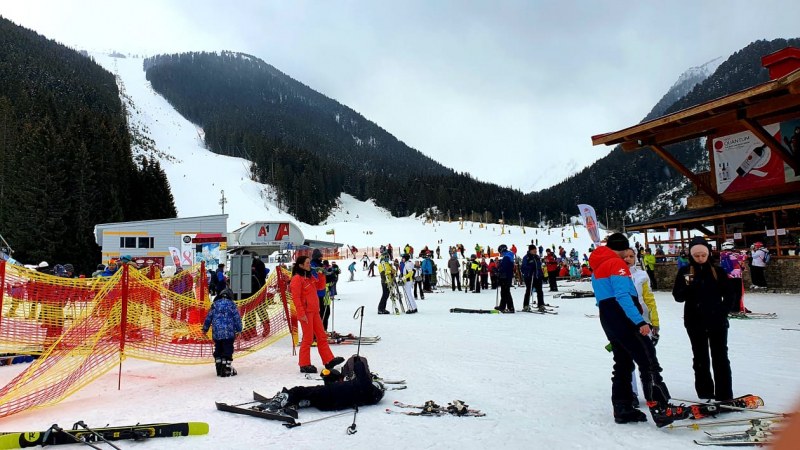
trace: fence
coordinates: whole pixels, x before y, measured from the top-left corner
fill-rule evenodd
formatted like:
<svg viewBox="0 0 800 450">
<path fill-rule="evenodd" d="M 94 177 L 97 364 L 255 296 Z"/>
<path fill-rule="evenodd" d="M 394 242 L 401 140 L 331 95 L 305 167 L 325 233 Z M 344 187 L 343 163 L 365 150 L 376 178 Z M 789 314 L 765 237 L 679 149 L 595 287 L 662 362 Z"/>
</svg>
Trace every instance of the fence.
<svg viewBox="0 0 800 450">
<path fill-rule="evenodd" d="M 17 355 L 40 355 L 31 365 L 0 390 L 0 418 L 29 409 L 55 404 L 119 365 L 127 357 L 174 364 L 203 364 L 213 362 L 213 342 L 201 330 L 209 304 L 205 266 L 199 265 L 165 279 L 152 267 L 139 270 L 126 265 L 109 278 L 74 279 L 52 276 L 0 261 L 0 352 Z M 294 346 L 297 341 L 297 322 L 287 287 L 288 272 L 279 268 L 271 273 L 264 286 L 252 296 L 236 302 L 243 319 L 243 331 L 235 340 L 235 356 L 240 357 L 257 351 L 292 333 Z"/>
</svg>

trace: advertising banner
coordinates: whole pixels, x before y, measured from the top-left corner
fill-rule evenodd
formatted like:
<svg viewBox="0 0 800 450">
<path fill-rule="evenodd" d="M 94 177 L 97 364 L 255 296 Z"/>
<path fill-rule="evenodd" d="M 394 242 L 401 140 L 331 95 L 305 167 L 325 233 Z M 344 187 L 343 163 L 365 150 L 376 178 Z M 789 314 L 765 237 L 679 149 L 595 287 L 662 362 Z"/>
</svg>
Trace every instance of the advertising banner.
<svg viewBox="0 0 800 450">
<path fill-rule="evenodd" d="M 585 204 L 578 204 L 577 206 L 582 217 L 583 217 L 584 223 L 592 241 L 596 245 L 600 244 L 599 228 L 598 230 L 597 220 L 594 208 L 592 206 Z"/>
<path fill-rule="evenodd" d="M 800 179 L 789 166 L 784 163 L 780 156 L 774 152 L 751 132 L 747 131 L 712 139 L 714 157 L 717 193 L 730 193 L 762 188 L 777 186 Z M 782 131 L 792 129 L 792 124 L 796 122 L 800 126 L 800 121 L 795 120 L 782 124 L 771 124 L 763 128 L 779 142 L 785 141 L 781 138 Z"/>
</svg>

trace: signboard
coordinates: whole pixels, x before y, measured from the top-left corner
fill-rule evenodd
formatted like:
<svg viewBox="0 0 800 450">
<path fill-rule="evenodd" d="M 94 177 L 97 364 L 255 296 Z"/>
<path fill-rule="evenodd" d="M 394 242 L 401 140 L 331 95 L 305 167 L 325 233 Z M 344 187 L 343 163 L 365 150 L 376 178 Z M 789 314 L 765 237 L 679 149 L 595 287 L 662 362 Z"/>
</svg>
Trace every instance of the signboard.
<svg viewBox="0 0 800 450">
<path fill-rule="evenodd" d="M 258 246 L 284 248 L 289 244 L 295 247 L 303 245 L 304 240 L 304 236 L 298 227 L 292 223 L 288 222 L 254 222 L 244 227 L 240 232 L 238 236 L 238 246 Z"/>
<path fill-rule="evenodd" d="M 734 233 L 733 236 L 735 240 L 741 240 L 742 238 L 742 233 L 738 232 L 736 233 Z"/>
<path fill-rule="evenodd" d="M 714 158 L 717 193 L 731 193 L 776 186 L 795 181 L 800 181 L 800 177 L 787 165 L 783 161 L 780 156 L 771 150 L 768 146 L 749 131 L 713 138 L 712 143 Z M 765 130 L 779 142 L 784 143 L 781 134 L 800 125 L 800 119 L 763 126 Z"/>
<path fill-rule="evenodd" d="M 250 294 L 252 291 L 252 283 L 251 268 L 253 261 L 252 255 L 231 255 L 230 258 L 230 277 L 229 275 L 230 286 L 234 293 L 239 294 Z"/>
</svg>

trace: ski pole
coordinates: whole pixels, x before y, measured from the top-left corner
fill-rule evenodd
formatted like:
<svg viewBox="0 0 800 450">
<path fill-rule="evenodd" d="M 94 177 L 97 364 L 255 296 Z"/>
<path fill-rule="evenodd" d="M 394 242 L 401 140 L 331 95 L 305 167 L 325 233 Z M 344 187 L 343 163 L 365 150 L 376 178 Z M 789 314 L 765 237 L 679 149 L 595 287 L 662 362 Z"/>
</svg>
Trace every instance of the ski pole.
<svg viewBox="0 0 800 450">
<path fill-rule="evenodd" d="M 354 312 L 354 319 L 360 318 L 359 336 L 357 349 L 356 360 L 357 361 L 360 355 L 360 348 L 363 329 L 364 306 L 363 305 Z M 353 422 L 347 429 L 347 434 L 350 435 L 357 433 L 356 422 L 357 416 L 359 409 L 357 403 L 354 407 L 354 413 Z"/>
<path fill-rule="evenodd" d="M 50 437 L 53 432 L 62 434 L 67 436 L 73 440 L 77 443 L 85 444 L 90 447 L 98 450 L 102 450 L 102 448 L 94 445 L 87 441 L 83 440 L 72 434 L 64 430 L 56 424 L 53 424 L 45 433 L 43 437 L 43 446 L 47 445 L 47 441 Z"/>
<path fill-rule="evenodd" d="M 122 449 L 109 441 L 103 436 L 87 426 L 84 421 L 80 420 L 82 421 L 76 422 L 73 426 L 73 430 L 77 430 L 78 425 L 91 433 L 101 441 L 106 443 L 115 449 L 120 450 Z"/>
<path fill-rule="evenodd" d="M 287 428 L 294 428 L 300 426 L 304 424 L 308 424 L 325 420 L 332 418 L 349 414 L 349 411 L 344 411 L 320 418 L 304 422 L 293 422 L 291 423 L 287 422 L 281 424 Z"/>
<path fill-rule="evenodd" d="M 776 416 L 788 417 L 792 414 L 789 413 L 784 413 L 753 408 L 745 408 L 728 405 L 720 403 L 710 402 L 699 402 L 690 400 L 675 398 L 671 398 L 675 401 L 688 403 L 693 404 L 706 405 L 717 406 L 718 408 L 722 408 L 734 411 L 750 411 L 758 413 Z M 758 406 L 763 405 L 763 401 L 760 401 Z"/>
</svg>

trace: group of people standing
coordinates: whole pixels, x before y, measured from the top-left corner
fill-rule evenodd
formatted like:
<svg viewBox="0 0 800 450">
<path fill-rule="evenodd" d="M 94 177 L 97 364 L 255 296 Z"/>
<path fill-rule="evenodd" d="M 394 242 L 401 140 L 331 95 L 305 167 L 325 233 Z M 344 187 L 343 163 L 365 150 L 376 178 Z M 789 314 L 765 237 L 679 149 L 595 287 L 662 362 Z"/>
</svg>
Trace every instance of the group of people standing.
<svg viewBox="0 0 800 450">
<path fill-rule="evenodd" d="M 614 361 L 611 398 L 615 421 L 619 423 L 646 421 L 646 415 L 636 408 L 633 377 L 634 366 L 638 367 L 644 396 L 654 422 L 660 427 L 688 416 L 689 412 L 684 406 L 671 404 L 669 391 L 661 375 L 662 370 L 656 355 L 655 346 L 659 339 L 659 319 L 648 277 L 635 267 L 636 253 L 624 235 L 616 233 L 608 237 L 606 246 L 597 248 L 590 257 L 590 263 L 594 270 L 593 283 L 601 325 L 610 343 Z M 684 304 L 684 324 L 692 347 L 695 387 L 698 398 L 710 400 L 725 401 L 733 399 L 731 370 L 727 352 L 728 316 L 736 288 L 722 268 L 712 263 L 711 246 L 701 236 L 691 239 L 688 264 L 679 269 L 672 292 L 675 300 Z"/>
</svg>

